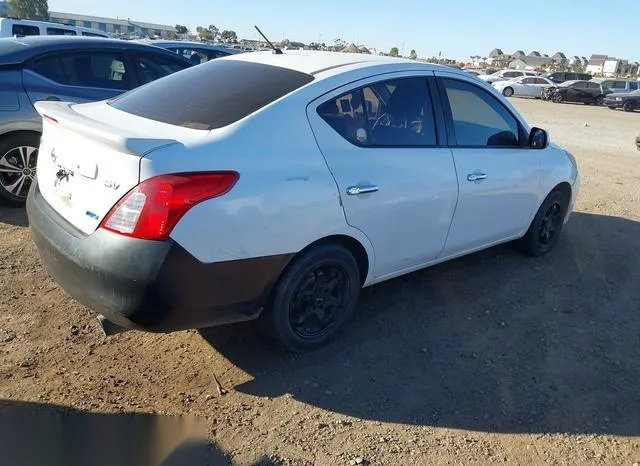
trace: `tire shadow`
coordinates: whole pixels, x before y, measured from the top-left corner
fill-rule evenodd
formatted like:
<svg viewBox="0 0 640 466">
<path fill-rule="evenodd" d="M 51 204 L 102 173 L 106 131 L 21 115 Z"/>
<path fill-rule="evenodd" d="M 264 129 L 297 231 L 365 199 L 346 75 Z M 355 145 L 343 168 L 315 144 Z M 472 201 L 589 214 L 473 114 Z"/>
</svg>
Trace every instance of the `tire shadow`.
<svg viewBox="0 0 640 466">
<path fill-rule="evenodd" d="M 257 397 L 275 397 L 289 393 L 299 401 L 337 413 L 370 420 L 500 433 L 603 433 L 627 436 L 640 435 L 640 407 L 637 384 L 640 379 L 640 288 L 640 223 L 622 218 L 574 213 L 553 253 L 538 259 L 525 258 L 508 246 L 501 246 L 364 289 L 354 321 L 332 345 L 308 355 L 291 355 L 267 348 L 252 324 L 206 330 L 201 333 L 216 351 L 254 378 L 234 389 Z"/>
</svg>

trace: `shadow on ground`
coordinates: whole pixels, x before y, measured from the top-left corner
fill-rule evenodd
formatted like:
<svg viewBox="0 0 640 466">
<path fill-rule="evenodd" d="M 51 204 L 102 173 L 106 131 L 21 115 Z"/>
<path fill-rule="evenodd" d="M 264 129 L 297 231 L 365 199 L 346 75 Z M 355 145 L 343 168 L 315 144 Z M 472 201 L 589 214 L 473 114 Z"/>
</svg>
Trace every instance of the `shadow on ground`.
<svg viewBox="0 0 640 466">
<path fill-rule="evenodd" d="M 20 226 L 24 227 L 28 226 L 28 221 L 25 207 L 10 206 L 0 198 L 0 224 L 6 224 L 16 226 Z"/>
<path fill-rule="evenodd" d="M 335 343 L 313 354 L 293 356 L 266 349 L 251 325 L 203 330 L 205 339 L 228 360 L 255 378 L 234 389 L 257 397 L 275 397 L 290 392 L 297 400 L 338 413 L 371 420 L 506 433 L 605 433 L 629 436 L 640 435 L 640 344 L 640 223 L 621 218 L 575 213 L 555 251 L 539 260 L 524 257 L 506 245 L 404 277 L 364 290 L 355 321 Z"/>
<path fill-rule="evenodd" d="M 32 466 L 36 465 L 63 466 L 213 466 L 232 465 L 231 459 L 216 444 L 207 441 L 207 425 L 204 420 L 190 417 L 185 417 L 127 413 L 114 414 L 92 413 L 57 405 L 0 399 L 0 450 L 2 454 L 2 464 L 14 466 Z M 264 458 L 251 466 L 279 466 L 279 460 Z"/>
</svg>

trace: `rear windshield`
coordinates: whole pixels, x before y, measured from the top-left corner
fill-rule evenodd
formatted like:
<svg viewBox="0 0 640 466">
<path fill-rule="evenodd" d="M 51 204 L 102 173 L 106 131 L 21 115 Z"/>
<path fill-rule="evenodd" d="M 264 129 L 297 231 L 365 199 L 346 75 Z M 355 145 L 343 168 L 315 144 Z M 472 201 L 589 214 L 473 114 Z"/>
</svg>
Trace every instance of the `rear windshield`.
<svg viewBox="0 0 640 466">
<path fill-rule="evenodd" d="M 206 130 L 224 127 L 245 117 L 283 96 L 314 80 L 312 75 L 285 68 L 236 60 L 217 59 L 173 74 L 123 94 L 109 102 L 113 107 L 125 112 L 146 118 L 174 125 Z"/>
</svg>

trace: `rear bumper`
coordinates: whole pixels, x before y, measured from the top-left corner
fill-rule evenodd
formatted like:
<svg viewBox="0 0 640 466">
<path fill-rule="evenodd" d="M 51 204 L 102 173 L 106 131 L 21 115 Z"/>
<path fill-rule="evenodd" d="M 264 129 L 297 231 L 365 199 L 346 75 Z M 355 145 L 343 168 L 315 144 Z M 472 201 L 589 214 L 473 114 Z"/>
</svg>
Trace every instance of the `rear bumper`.
<svg viewBox="0 0 640 466">
<path fill-rule="evenodd" d="M 201 263 L 173 240 L 161 242 L 129 238 L 101 229 L 89 235 L 76 231 L 69 223 L 53 210 L 40 193 L 37 182 L 33 182 L 27 201 L 27 211 L 32 235 L 46 269 L 55 281 L 77 301 L 122 327 L 161 332 L 207 327 L 248 320 L 258 317 L 276 280 L 290 259 L 290 255 L 264 257 L 210 264 Z"/>
</svg>

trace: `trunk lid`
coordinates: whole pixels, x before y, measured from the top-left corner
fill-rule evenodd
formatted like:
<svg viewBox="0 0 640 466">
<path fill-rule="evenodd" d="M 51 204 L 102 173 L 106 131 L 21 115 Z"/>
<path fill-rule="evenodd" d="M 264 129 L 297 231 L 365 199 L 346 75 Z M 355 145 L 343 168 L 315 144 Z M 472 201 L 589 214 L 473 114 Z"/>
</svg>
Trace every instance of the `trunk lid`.
<svg viewBox="0 0 640 466">
<path fill-rule="evenodd" d="M 65 219 L 86 235 L 95 231 L 112 206 L 139 182 L 141 158 L 155 149 L 178 143 L 172 136 L 178 136 L 165 128 L 159 128 L 148 120 L 135 124 L 131 120 L 132 116 L 109 107 L 106 103 L 87 104 L 79 106 L 61 102 L 37 102 L 36 109 L 43 117 L 43 131 L 37 165 L 37 180 L 42 196 Z M 153 137 L 148 134 L 161 134 L 169 137 L 161 138 Z M 176 128 L 176 134 L 185 128 Z"/>
</svg>

